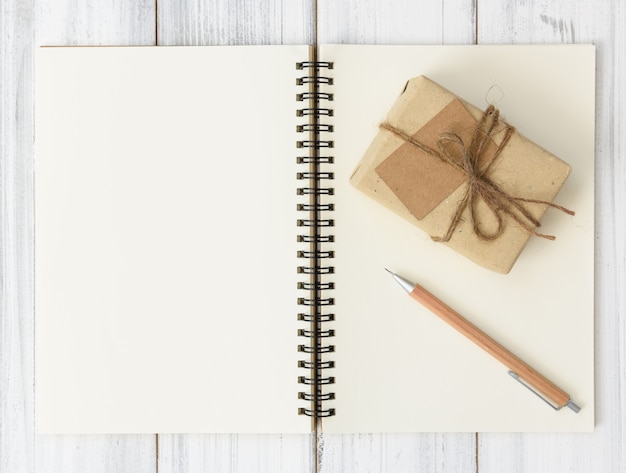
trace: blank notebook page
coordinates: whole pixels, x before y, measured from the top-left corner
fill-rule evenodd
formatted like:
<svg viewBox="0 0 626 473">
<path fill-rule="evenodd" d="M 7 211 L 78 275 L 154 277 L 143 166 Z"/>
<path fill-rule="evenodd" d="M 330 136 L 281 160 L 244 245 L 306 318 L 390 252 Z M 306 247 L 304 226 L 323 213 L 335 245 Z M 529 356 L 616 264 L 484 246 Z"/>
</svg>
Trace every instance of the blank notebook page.
<svg viewBox="0 0 626 473">
<path fill-rule="evenodd" d="M 307 46 L 292 47 L 140 48 L 43 48 L 37 52 L 36 109 L 36 362 L 37 429 L 41 432 L 69 433 L 130 432 L 310 432 L 310 419 L 298 415 L 297 331 L 296 152 L 296 61 L 307 60 Z"/>
<path fill-rule="evenodd" d="M 325 432 L 498 431 L 590 431 L 594 423 L 593 327 L 594 307 L 594 47 L 590 45 L 530 46 L 372 46 L 332 45 L 320 47 L 320 57 L 333 63 L 334 118 L 335 228 L 336 236 L 333 280 L 336 285 L 335 387 L 337 415 L 322 421 Z M 510 274 L 503 275 L 484 269 L 439 243 L 348 184 L 349 178 L 408 79 L 425 75 L 484 110 L 490 86 L 497 85 L 488 98 L 496 100 L 505 120 L 529 138 L 570 163 L 573 172 L 555 201 L 576 211 L 575 218 L 551 209 L 545 215 L 541 231 L 558 236 L 554 242 L 532 237 Z M 565 390 L 583 409 L 577 414 L 567 409 L 556 412 L 508 376 L 505 367 L 405 294 L 385 271 L 385 267 L 423 286 Z"/>
</svg>

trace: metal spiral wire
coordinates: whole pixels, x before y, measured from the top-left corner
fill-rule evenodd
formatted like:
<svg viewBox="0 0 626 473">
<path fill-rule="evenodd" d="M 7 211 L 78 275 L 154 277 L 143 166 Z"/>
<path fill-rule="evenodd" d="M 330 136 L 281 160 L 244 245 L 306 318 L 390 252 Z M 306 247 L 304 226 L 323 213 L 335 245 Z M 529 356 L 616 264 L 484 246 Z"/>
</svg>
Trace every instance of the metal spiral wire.
<svg viewBox="0 0 626 473">
<path fill-rule="evenodd" d="M 334 282 L 327 279 L 335 273 L 332 261 L 335 252 L 327 247 L 334 242 L 334 235 L 328 233 L 334 225 L 334 220 L 331 216 L 335 205 L 325 201 L 335 193 L 331 184 L 335 174 L 320 168 L 334 163 L 334 157 L 327 154 L 335 146 L 332 139 L 333 125 L 325 122 L 334 112 L 330 105 L 334 98 L 333 94 L 324 89 L 333 84 L 333 78 L 327 73 L 334 68 L 332 62 L 306 61 L 296 63 L 296 69 L 306 73 L 296 79 L 297 85 L 306 89 L 296 95 L 296 101 L 302 105 L 297 108 L 296 115 L 304 120 L 295 130 L 304 136 L 296 142 L 296 149 L 309 152 L 297 157 L 297 164 L 303 168 L 296 173 L 296 178 L 300 183 L 296 192 L 302 201 L 297 204 L 297 210 L 302 213 L 296 224 L 301 231 L 297 241 L 303 245 L 296 256 L 303 260 L 296 270 L 303 278 L 297 285 L 302 294 L 296 302 L 303 308 L 297 319 L 304 324 L 297 334 L 306 341 L 298 346 L 298 351 L 309 358 L 298 360 L 298 366 L 307 372 L 298 377 L 298 383 L 304 387 L 298 394 L 298 398 L 309 403 L 307 407 L 300 408 L 298 413 L 315 418 L 335 416 L 335 409 L 324 404 L 335 399 L 335 393 L 329 390 L 336 378 L 327 372 L 335 367 L 335 362 L 327 357 L 336 351 L 331 339 L 335 334 L 334 329 L 325 326 L 335 320 L 335 315 L 326 311 L 334 305 L 335 299 L 328 293 L 335 288 Z"/>
</svg>

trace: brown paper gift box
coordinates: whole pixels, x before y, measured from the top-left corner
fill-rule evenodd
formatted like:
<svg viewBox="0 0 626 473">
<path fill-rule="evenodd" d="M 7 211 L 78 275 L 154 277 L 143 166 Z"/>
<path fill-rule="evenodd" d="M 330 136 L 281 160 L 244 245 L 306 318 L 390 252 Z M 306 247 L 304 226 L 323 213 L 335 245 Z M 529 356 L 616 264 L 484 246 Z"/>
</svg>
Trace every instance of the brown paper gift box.
<svg viewBox="0 0 626 473">
<path fill-rule="evenodd" d="M 423 230 L 429 235 L 439 237 L 445 235 L 467 188 L 468 175 L 435 157 L 428 155 L 389 130 L 381 128 L 353 173 L 350 182 L 358 189 Z M 411 136 L 418 141 L 434 148 L 441 133 L 455 132 L 468 144 L 483 111 L 469 104 L 424 76 L 409 80 L 404 90 L 387 115 L 385 122 Z M 570 166 L 515 131 L 489 168 L 488 177 L 510 196 L 552 202 L 570 173 Z M 495 240 L 483 240 L 474 232 L 468 208 L 466 208 L 447 245 L 480 265 L 503 274 L 509 272 L 532 234 L 508 216 L 504 216 L 503 231 Z M 488 231 L 497 227 L 495 216 L 479 198 L 476 205 L 477 222 Z M 540 220 L 548 208 L 547 204 L 521 203 L 535 219 Z M 490 149 L 483 154 L 485 165 L 498 147 L 503 133 L 494 133 Z"/>
</svg>

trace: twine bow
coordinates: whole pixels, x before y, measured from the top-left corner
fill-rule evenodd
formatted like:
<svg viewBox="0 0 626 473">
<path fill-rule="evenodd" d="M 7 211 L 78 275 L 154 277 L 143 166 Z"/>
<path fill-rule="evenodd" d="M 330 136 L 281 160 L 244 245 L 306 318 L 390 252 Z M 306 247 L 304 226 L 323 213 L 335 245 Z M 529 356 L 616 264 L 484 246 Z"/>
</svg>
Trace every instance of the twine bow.
<svg viewBox="0 0 626 473">
<path fill-rule="evenodd" d="M 507 144 L 514 131 L 513 127 L 504 123 L 504 137 L 496 149 L 490 162 L 481 169 L 479 165 L 499 121 L 499 111 L 491 104 L 483 114 L 473 133 L 469 146 L 466 145 L 458 134 L 449 132 L 440 134 L 437 144 L 437 150 L 433 149 L 387 123 L 382 123 L 380 127 L 391 132 L 403 140 L 428 154 L 445 162 L 464 173 L 468 178 L 466 190 L 458 206 L 445 235 L 441 237 L 431 236 L 434 241 L 448 242 L 461 220 L 464 210 L 469 207 L 469 212 L 474 232 L 481 240 L 494 240 L 504 232 L 504 215 L 508 216 L 533 235 L 554 241 L 555 236 L 539 233 L 534 229 L 542 225 L 521 203 L 530 203 L 547 205 L 574 216 L 574 211 L 547 201 L 517 197 L 505 192 L 488 176 L 491 166 Z M 485 203 L 495 218 L 497 226 L 494 232 L 484 231 L 477 217 L 476 205 L 479 199 Z"/>
</svg>

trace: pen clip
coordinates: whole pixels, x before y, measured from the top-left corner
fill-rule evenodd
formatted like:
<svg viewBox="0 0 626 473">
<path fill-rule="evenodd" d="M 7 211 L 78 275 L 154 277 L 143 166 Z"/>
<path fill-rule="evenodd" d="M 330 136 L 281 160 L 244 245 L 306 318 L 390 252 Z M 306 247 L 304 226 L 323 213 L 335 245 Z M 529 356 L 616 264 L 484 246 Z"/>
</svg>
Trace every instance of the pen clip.
<svg viewBox="0 0 626 473">
<path fill-rule="evenodd" d="M 560 410 L 564 406 L 556 406 L 542 395 L 542 394 L 537 391 L 530 385 L 520 378 L 518 374 L 510 370 L 509 369 L 508 373 L 511 377 L 517 381 L 523 386 L 533 393 L 556 411 Z"/>
</svg>

